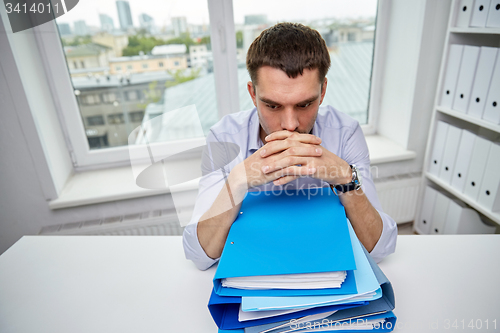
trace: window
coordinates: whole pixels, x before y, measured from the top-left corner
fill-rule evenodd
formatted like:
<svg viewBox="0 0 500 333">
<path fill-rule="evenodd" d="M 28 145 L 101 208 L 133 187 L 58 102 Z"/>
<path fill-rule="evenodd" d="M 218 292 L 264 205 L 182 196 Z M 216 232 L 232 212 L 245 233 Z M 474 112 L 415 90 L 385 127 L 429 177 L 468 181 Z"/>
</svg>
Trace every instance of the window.
<svg viewBox="0 0 500 333">
<path fill-rule="evenodd" d="M 151 120 L 154 115 L 167 113 L 194 104 L 197 109 L 205 134 L 219 118 L 215 90 L 215 76 L 213 70 L 189 71 L 186 61 L 179 60 L 179 52 L 159 54 L 160 58 L 178 57 L 174 60 L 156 59 L 158 65 L 151 66 L 147 59 L 155 59 L 151 55 L 152 47 L 169 44 L 169 40 L 180 40 L 191 38 L 191 42 L 186 42 L 186 46 L 210 43 L 210 31 L 207 0 L 188 0 L 174 6 L 163 4 L 154 11 L 141 0 L 129 0 L 133 18 L 135 13 L 145 12 L 152 15 L 158 27 L 151 37 L 142 35 L 138 27 L 128 28 L 115 35 L 127 34 L 129 43 L 124 44 L 113 39 L 115 34 L 110 34 L 108 48 L 90 47 L 86 48 L 86 66 L 89 71 L 99 68 L 109 68 L 108 72 L 98 80 L 92 75 L 78 77 L 73 72 L 70 83 L 75 91 L 81 91 L 80 96 L 70 96 L 78 101 L 78 109 L 60 106 L 68 127 L 75 127 L 67 131 L 74 148 L 78 166 L 123 162 L 128 161 L 128 138 L 136 127 Z M 78 7 L 57 19 L 57 23 L 64 22 L 71 24 L 75 21 L 84 20 L 88 26 L 100 27 L 99 16 L 90 13 L 105 12 L 118 22 L 118 16 L 115 0 L 105 0 L 98 2 L 90 2 L 80 3 Z M 79 139 L 77 122 L 84 118 L 85 136 L 94 138 L 97 134 L 87 131 L 89 126 L 102 126 L 106 127 L 99 135 L 106 136 L 106 140 L 92 141 L 89 151 L 86 144 Z M 159 135 L 157 139 L 164 142 L 193 139 L 194 131 L 184 130 L 168 135 Z M 88 44 L 101 27 L 90 33 L 90 39 L 82 38 L 78 39 L 73 43 Z M 115 59 L 108 54 L 123 54 L 122 59 Z M 203 87 L 207 90 L 202 94 L 191 94 Z M 180 70 L 175 77 L 168 69 Z M 107 154 L 102 153 L 108 148 L 115 148 Z M 168 88 L 168 99 L 164 97 Z M 100 150 L 93 154 L 93 148 Z M 102 117 L 97 120 L 97 113 Z M 124 130 L 117 130 L 118 126 Z"/>
<path fill-rule="evenodd" d="M 193 58 L 189 69 L 186 61 L 189 55 L 167 54 L 162 55 L 166 60 L 158 61 L 158 67 L 141 62 L 151 54 L 152 49 L 138 29 L 128 28 L 127 32 L 130 45 L 119 43 L 110 44 L 111 50 L 99 51 L 93 57 L 105 62 L 98 67 L 110 68 L 108 72 L 97 81 L 95 76 L 79 77 L 73 72 L 71 78 L 54 83 L 57 87 L 71 86 L 75 94 L 55 93 L 61 101 L 59 109 L 67 127 L 67 133 L 76 161 L 77 168 L 99 164 L 126 162 L 129 158 L 127 138 L 137 126 L 146 123 L 157 115 L 162 115 L 189 105 L 195 105 L 205 134 L 222 115 L 253 107 L 245 87 L 248 77 L 245 66 L 246 49 L 260 31 L 279 21 L 292 21 L 305 23 L 318 30 L 326 40 L 332 54 L 332 68 L 329 74 L 329 83 L 325 102 L 352 116 L 363 124 L 367 124 L 375 15 L 377 7 L 376 0 L 362 0 L 339 2 L 321 2 L 314 0 L 307 4 L 310 10 L 304 11 L 303 6 L 287 4 L 287 11 L 282 11 L 284 1 L 273 2 L 256 0 L 251 7 L 241 0 L 233 0 L 234 21 L 224 8 L 228 1 L 187 0 L 174 6 L 162 3 L 152 14 L 162 33 L 152 36 L 161 43 L 174 39 L 191 38 Z M 81 2 L 78 7 L 57 19 L 58 23 L 72 23 L 78 20 L 86 20 L 89 26 L 100 27 L 98 16 L 85 13 L 107 12 L 118 21 L 114 0 L 105 0 L 100 2 Z M 82 138 L 90 139 L 86 132 L 90 123 L 87 119 L 98 115 L 102 117 L 103 132 L 99 132 L 100 139 L 98 144 L 90 145 L 90 150 Z M 59 65 L 66 57 L 61 49 L 47 51 L 50 55 L 47 60 L 51 70 L 66 71 L 66 67 Z M 189 137 L 187 128 L 157 140 L 165 142 L 175 141 L 172 146 L 180 147 Z M 132 12 L 150 12 L 142 0 L 129 0 Z M 209 33 L 216 25 L 210 25 L 210 17 L 227 26 L 213 36 Z M 107 55 L 121 53 L 130 58 L 128 63 L 115 63 L 128 59 L 113 60 Z M 98 65 L 89 57 L 85 59 L 89 72 Z M 348 34 L 354 25 L 363 32 L 349 37 Z M 118 126 L 108 124 L 122 119 L 123 123 Z M 60 38 L 46 33 L 43 38 Z M 58 77 L 68 76 L 63 72 L 58 72 Z M 335 13 L 335 17 L 329 17 L 324 13 Z M 81 118 L 85 120 L 82 134 Z M 97 95 L 88 99 L 84 94 Z M 140 73 L 133 69 L 148 69 Z M 172 75 L 171 69 L 175 69 L 177 75 Z M 53 23 L 53 28 L 57 35 L 57 27 Z M 76 91 L 82 91 L 81 96 L 77 96 Z M 354 37 L 361 40 L 349 41 Z M 78 103 L 75 109 L 75 98 Z"/>
<path fill-rule="evenodd" d="M 129 118 L 131 122 L 139 123 L 142 122 L 142 121 L 144 117 L 144 111 L 134 111 L 129 113 Z"/>
<path fill-rule="evenodd" d="M 138 91 L 132 90 L 126 92 L 127 96 L 127 100 L 132 101 L 134 101 L 138 99 L 137 92 Z"/>
<path fill-rule="evenodd" d="M 104 121 L 104 117 L 102 115 L 98 115 L 96 116 L 91 116 L 86 118 L 88 126 L 100 126 L 105 125 Z"/>
<path fill-rule="evenodd" d="M 328 83 L 323 105 L 330 105 L 343 112 L 348 114 L 362 124 L 367 124 L 375 30 L 375 20 L 377 12 L 377 0 L 337 1 L 325 2 L 313 1 L 307 5 L 309 10 L 305 11 L 303 6 L 287 5 L 287 12 L 282 11 L 283 1 L 270 2 L 263 0 L 255 0 L 250 7 L 242 0 L 233 0 L 234 14 L 237 46 L 238 52 L 238 81 L 240 89 L 240 110 L 253 108 L 253 104 L 245 88 L 246 84 L 250 79 L 245 67 L 246 51 L 251 43 L 264 29 L 277 23 L 287 21 L 303 23 L 319 31 L 329 48 L 331 60 L 331 67 L 327 75 Z M 357 41 L 356 36 L 362 32 L 367 32 L 367 38 L 363 41 Z M 256 8 L 267 8 L 261 11 L 256 14 Z M 327 13 L 336 13 L 331 15 Z"/>
<path fill-rule="evenodd" d="M 122 114 L 110 114 L 112 115 L 108 115 L 108 124 L 113 125 L 119 124 L 123 124 L 125 122 L 124 119 L 124 115 Z"/>
<path fill-rule="evenodd" d="M 100 100 L 99 95 L 93 94 L 88 94 L 84 95 L 80 95 L 82 96 L 80 98 L 82 103 L 88 105 L 92 105 L 99 104 L 100 102 Z"/>
<path fill-rule="evenodd" d="M 104 104 L 105 103 L 112 103 L 116 101 L 116 97 L 114 93 L 110 92 L 106 92 L 101 94 L 101 98 Z"/>
</svg>

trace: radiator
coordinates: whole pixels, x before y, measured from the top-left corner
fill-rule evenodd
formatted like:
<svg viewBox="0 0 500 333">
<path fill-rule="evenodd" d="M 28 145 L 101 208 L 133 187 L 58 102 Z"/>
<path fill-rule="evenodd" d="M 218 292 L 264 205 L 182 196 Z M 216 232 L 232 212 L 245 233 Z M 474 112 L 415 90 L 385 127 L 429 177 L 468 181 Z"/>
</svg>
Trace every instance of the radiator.
<svg viewBox="0 0 500 333">
<path fill-rule="evenodd" d="M 157 210 L 155 211 L 147 212 L 122 216 L 117 216 L 87 221 L 48 226 L 42 228 L 39 234 L 42 235 L 182 235 L 183 229 L 180 225 L 174 210 Z"/>
<path fill-rule="evenodd" d="M 154 211 L 122 216 L 117 216 L 87 221 L 48 226 L 42 228 L 39 234 L 42 235 L 182 235 L 183 229 L 180 225 L 175 210 L 157 210 Z M 411 177 L 401 178 L 397 179 L 391 179 L 381 180 L 375 183 L 377 191 L 383 210 L 388 214 L 398 223 L 412 222 L 415 218 L 417 201 L 421 179 L 420 177 Z"/>
<path fill-rule="evenodd" d="M 385 213 L 392 217 L 398 224 L 401 223 L 410 222 L 415 220 L 419 190 L 421 182 L 421 177 L 410 176 L 408 177 L 401 177 L 394 179 L 389 179 L 376 182 L 375 184 L 380 202 Z"/>
</svg>

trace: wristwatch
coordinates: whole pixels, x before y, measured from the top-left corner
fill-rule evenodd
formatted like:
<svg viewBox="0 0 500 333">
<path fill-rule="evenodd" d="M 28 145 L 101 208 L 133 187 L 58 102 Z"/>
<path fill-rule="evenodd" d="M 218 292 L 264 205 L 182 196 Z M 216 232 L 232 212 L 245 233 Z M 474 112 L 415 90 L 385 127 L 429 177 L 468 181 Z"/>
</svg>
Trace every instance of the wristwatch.
<svg viewBox="0 0 500 333">
<path fill-rule="evenodd" d="M 332 184 L 332 189 L 335 194 L 348 192 L 354 190 L 358 190 L 361 188 L 362 182 L 361 176 L 356 166 L 357 165 L 350 165 L 352 173 L 352 180 L 350 183 L 344 184 L 340 184 L 333 186 Z"/>
</svg>

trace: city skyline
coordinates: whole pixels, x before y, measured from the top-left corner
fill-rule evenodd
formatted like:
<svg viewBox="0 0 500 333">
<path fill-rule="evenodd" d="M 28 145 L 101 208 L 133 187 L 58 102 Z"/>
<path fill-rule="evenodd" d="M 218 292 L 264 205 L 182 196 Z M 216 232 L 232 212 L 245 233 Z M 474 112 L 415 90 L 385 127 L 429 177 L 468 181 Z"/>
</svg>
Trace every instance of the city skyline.
<svg viewBox="0 0 500 333">
<path fill-rule="evenodd" d="M 319 0 L 310 0 L 307 6 L 303 6 L 303 2 L 296 1 L 298 6 L 291 5 L 289 0 L 286 7 L 280 2 L 272 2 L 261 0 L 255 0 L 251 2 L 235 0 L 233 6 L 235 24 L 243 24 L 245 15 L 267 15 L 269 22 L 282 21 L 304 21 L 319 20 L 329 18 L 353 18 L 351 19 L 374 17 L 376 13 L 377 1 L 373 0 L 334 0 L 326 2 Z M 159 28 L 171 26 L 173 17 L 186 17 L 188 24 L 209 24 L 207 0 L 191 0 L 179 1 L 137 0 L 129 0 L 130 10 L 132 14 L 132 22 L 134 27 L 140 27 L 139 14 L 144 13 L 152 17 Z M 96 0 L 80 1 L 73 10 L 57 19 L 57 23 L 66 23 L 73 25 L 75 21 L 85 20 L 88 26 L 100 27 L 99 14 L 105 14 L 112 18 L 115 22 L 119 22 L 118 14 L 115 0 L 100 1 Z M 331 13 L 330 16 L 324 13 Z"/>
</svg>

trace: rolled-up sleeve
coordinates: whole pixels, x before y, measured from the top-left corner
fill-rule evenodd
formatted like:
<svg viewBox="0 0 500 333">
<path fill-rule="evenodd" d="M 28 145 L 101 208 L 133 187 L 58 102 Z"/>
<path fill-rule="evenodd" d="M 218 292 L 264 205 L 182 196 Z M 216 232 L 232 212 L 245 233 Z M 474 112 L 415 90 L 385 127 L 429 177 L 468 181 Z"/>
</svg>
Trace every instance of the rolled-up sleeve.
<svg viewBox="0 0 500 333">
<path fill-rule="evenodd" d="M 183 234 L 183 244 L 186 258 L 194 262 L 198 269 L 203 270 L 207 269 L 220 260 L 218 259 L 213 259 L 207 256 L 200 244 L 197 235 L 197 229 L 198 223 L 193 223 L 185 227 Z"/>
</svg>

